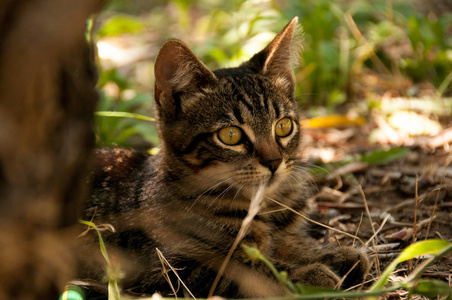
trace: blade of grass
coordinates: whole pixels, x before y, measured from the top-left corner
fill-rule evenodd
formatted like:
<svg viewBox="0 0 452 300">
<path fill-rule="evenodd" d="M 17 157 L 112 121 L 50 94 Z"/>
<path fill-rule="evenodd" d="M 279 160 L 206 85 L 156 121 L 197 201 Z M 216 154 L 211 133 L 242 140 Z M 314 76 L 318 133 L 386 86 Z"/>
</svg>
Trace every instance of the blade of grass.
<svg viewBox="0 0 452 300">
<path fill-rule="evenodd" d="M 452 73 L 451 71 L 441 83 L 437 89 L 437 94 L 439 97 L 443 97 L 442 96 L 446 90 L 448 86 L 452 83 Z"/>
<path fill-rule="evenodd" d="M 430 219 L 428 223 L 428 227 L 427 227 L 425 240 L 427 240 L 433 220 L 435 219 L 435 214 L 437 207 L 437 205 L 440 193 L 440 190 L 438 190 L 436 198 L 435 197 L 435 202 L 433 207 L 432 212 Z"/>
<path fill-rule="evenodd" d="M 115 280 L 108 280 L 108 299 L 111 300 L 121 300 L 120 292 L 118 284 L 119 283 Z"/>
<path fill-rule="evenodd" d="M 288 206 L 274 199 L 267 196 L 265 198 L 283 207 L 300 216 L 306 220 L 307 221 L 320 226 L 328 229 L 338 233 L 342 234 L 359 241 L 362 245 L 366 245 L 365 244 L 360 238 L 356 236 L 346 232 L 327 225 L 316 221 L 299 212 Z"/>
<path fill-rule="evenodd" d="M 327 291 L 321 291 L 314 293 L 312 292 L 310 293 L 294 295 L 289 297 L 281 297 L 261 298 L 267 300 L 287 300 L 291 299 L 304 300 L 327 299 L 341 299 L 362 298 L 382 295 L 393 292 L 401 288 L 401 286 L 395 286 L 390 288 L 378 291 L 370 292 L 345 292 L 336 290 L 331 292 Z M 153 296 L 152 298 L 140 298 L 140 300 L 154 300 L 157 298 Z M 163 300 L 174 300 L 174 298 L 162 298 L 160 297 L 156 299 Z M 198 300 L 209 300 L 209 298 L 203 299 L 198 298 Z M 244 298 L 246 299 L 241 300 L 253 300 Z"/>
<path fill-rule="evenodd" d="M 361 185 L 358 185 L 358 188 L 363 200 L 363 203 L 365 207 L 365 210 L 369 219 L 369 223 L 370 223 L 373 234 L 374 235 L 370 238 L 372 239 L 367 242 L 372 242 L 372 246 L 375 254 L 375 258 L 376 268 L 377 275 L 380 275 L 381 272 L 380 267 L 380 263 L 378 255 L 378 251 L 376 249 L 376 245 L 375 238 L 377 237 L 377 233 L 374 227 L 373 223 L 368 204 L 367 199 Z M 365 243 L 364 246 L 367 247 L 368 243 Z"/>
<path fill-rule="evenodd" d="M 108 264 L 110 264 L 110 260 L 108 254 L 103 240 L 101 236 L 101 234 L 98 228 L 94 223 L 89 221 L 79 220 L 79 222 L 92 228 L 97 232 L 99 239 L 99 241 L 101 252 Z"/>
<path fill-rule="evenodd" d="M 252 222 L 254 218 L 261 209 L 261 204 L 263 200 L 264 196 L 264 192 L 266 187 L 267 182 L 263 182 L 259 187 L 254 196 L 250 202 L 250 204 L 247 215 L 243 220 L 239 231 L 236 238 L 220 268 L 217 274 L 210 290 L 208 298 L 212 298 L 216 287 L 229 261 L 238 245 L 245 235 Z"/>
<path fill-rule="evenodd" d="M 168 274 L 168 272 L 166 269 L 165 265 L 168 266 L 175 275 L 179 281 L 179 283 L 183 285 L 183 286 L 192 298 L 196 300 L 196 298 L 190 290 L 185 284 L 182 280 L 177 272 L 177 270 L 170 264 L 161 251 L 157 248 L 156 247 L 156 251 L 160 260 L 164 274 L 166 280 L 167 280 L 170 285 L 172 290 L 173 290 L 175 297 L 177 300 L 176 290 L 173 286 Z"/>
<path fill-rule="evenodd" d="M 107 111 L 98 111 L 94 113 L 97 116 L 106 117 L 110 117 L 129 118 L 138 119 L 147 121 L 152 122 L 156 122 L 156 120 L 155 118 L 142 115 L 138 114 L 125 112 Z"/>
<path fill-rule="evenodd" d="M 105 244 L 101 235 L 99 227 L 91 221 L 79 220 L 80 223 L 89 226 L 88 230 L 92 229 L 96 230 L 98 235 L 101 252 L 103 256 L 107 263 L 107 268 L 106 277 L 108 281 L 108 294 L 109 300 L 120 300 L 121 298 L 120 293 L 120 289 L 118 285 L 118 281 L 122 275 L 119 268 L 119 265 L 115 264 L 112 264 L 107 252 Z M 104 225 L 105 228 L 114 230 L 113 226 L 109 225 Z"/>
<path fill-rule="evenodd" d="M 350 30 L 352 34 L 358 42 L 359 44 L 364 46 L 369 54 L 368 53 L 369 57 L 375 66 L 379 71 L 380 72 L 387 75 L 391 75 L 391 73 L 386 67 L 383 63 L 378 57 L 375 51 L 374 47 L 372 47 L 363 35 L 359 29 L 352 16 L 350 13 L 345 13 L 344 16 L 346 23 Z"/>
<path fill-rule="evenodd" d="M 391 216 L 390 214 L 386 214 L 385 218 L 382 221 L 380 226 L 376 231 L 369 239 L 365 244 L 367 247 L 368 245 L 372 240 L 373 242 L 373 240 L 383 228 L 386 223 Z"/>
<path fill-rule="evenodd" d="M 340 298 L 344 299 L 369 297 L 382 295 L 399 289 L 403 286 L 402 282 L 398 285 L 386 289 L 382 289 L 374 291 L 365 291 L 361 292 L 351 291 L 340 291 L 332 289 L 307 286 L 300 284 L 295 285 L 294 283 L 287 278 L 287 273 L 278 271 L 274 265 L 269 260 L 263 256 L 257 248 L 244 245 L 243 247 L 246 253 L 252 261 L 253 260 L 258 259 L 265 263 L 279 282 L 286 286 L 292 292 L 289 297 L 283 298 L 266 298 L 271 300 L 284 299 L 331 299 Z"/>
<path fill-rule="evenodd" d="M 294 293 L 298 290 L 296 287 L 291 281 L 287 279 L 287 273 L 278 271 L 274 265 L 265 257 L 263 256 L 259 250 L 255 247 L 250 246 L 246 245 L 243 245 L 242 247 L 249 258 L 251 260 L 261 260 L 266 265 L 267 265 L 273 274 L 281 284 L 285 285 L 287 287 Z"/>
<path fill-rule="evenodd" d="M 415 201 L 414 214 L 413 227 L 412 244 L 414 244 L 416 240 L 417 230 L 417 211 L 419 204 L 418 186 L 418 182 L 419 178 L 417 174 L 416 173 L 415 190 Z M 412 265 L 413 263 L 411 259 L 409 262 L 408 260 L 408 269 L 410 273 L 411 271 L 413 266 Z"/>
</svg>

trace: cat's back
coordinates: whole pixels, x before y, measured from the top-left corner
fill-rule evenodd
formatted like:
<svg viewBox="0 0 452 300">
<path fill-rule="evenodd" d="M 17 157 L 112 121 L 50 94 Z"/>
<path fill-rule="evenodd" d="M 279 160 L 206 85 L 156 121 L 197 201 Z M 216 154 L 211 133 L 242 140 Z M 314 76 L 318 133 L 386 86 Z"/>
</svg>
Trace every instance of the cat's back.
<svg viewBox="0 0 452 300">
<path fill-rule="evenodd" d="M 85 208 L 84 217 L 90 218 L 95 214 L 98 216 L 104 216 L 131 210 L 139 207 L 141 200 L 141 192 L 144 184 L 144 178 L 152 177 L 154 161 L 156 159 L 147 153 L 133 150 L 120 148 L 110 149 L 105 148 L 95 150 L 95 159 L 96 163 L 89 177 L 89 181 L 91 189 L 91 194 L 86 204 Z M 142 176 L 145 174 L 149 176 Z"/>
</svg>

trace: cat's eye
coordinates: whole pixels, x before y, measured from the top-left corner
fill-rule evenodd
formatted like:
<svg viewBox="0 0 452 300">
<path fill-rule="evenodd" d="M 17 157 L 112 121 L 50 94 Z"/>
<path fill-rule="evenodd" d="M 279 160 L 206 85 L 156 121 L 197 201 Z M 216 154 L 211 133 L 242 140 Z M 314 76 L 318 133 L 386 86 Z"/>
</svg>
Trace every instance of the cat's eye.
<svg viewBox="0 0 452 300">
<path fill-rule="evenodd" d="M 276 123 L 275 132 L 278 137 L 285 137 L 289 135 L 292 131 L 293 123 L 292 125 L 292 120 L 289 118 L 283 118 Z"/>
<path fill-rule="evenodd" d="M 235 145 L 241 142 L 242 136 L 242 130 L 237 127 L 233 126 L 229 126 L 221 129 L 218 132 L 218 137 L 224 144 L 229 145 Z"/>
</svg>

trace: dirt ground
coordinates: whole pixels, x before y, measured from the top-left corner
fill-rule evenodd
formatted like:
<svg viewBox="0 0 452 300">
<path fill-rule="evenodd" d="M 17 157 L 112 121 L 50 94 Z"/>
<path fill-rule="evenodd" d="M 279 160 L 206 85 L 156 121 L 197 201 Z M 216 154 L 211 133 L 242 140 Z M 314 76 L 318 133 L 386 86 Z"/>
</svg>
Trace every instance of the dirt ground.
<svg viewBox="0 0 452 300">
<path fill-rule="evenodd" d="M 452 153 L 448 143 L 451 128 L 443 130 L 438 136 L 426 138 L 416 138 L 410 142 L 409 153 L 403 157 L 386 164 L 368 164 L 355 160 L 340 167 L 336 167 L 332 173 L 314 176 L 316 190 L 311 198 L 315 212 L 319 214 L 322 221 L 335 228 L 359 237 L 361 241 L 331 230 L 323 230 L 327 237 L 319 236 L 319 242 L 331 244 L 363 244 L 373 263 L 368 277 L 370 285 L 373 278 L 378 278 L 384 268 L 406 247 L 414 242 L 429 239 L 441 239 L 452 241 Z M 327 153 L 332 161 L 339 161 L 349 157 L 355 157 L 382 147 L 368 142 L 369 126 L 339 129 L 305 129 L 306 154 L 316 154 Z M 423 277 L 439 279 L 451 283 L 452 279 L 452 254 L 442 258 L 424 273 Z M 389 279 L 394 281 L 403 279 L 420 261 L 399 264 L 396 274 Z M 407 294 L 402 291 L 391 295 L 390 299 L 403 299 Z M 439 138 L 443 142 L 434 144 Z"/>
</svg>

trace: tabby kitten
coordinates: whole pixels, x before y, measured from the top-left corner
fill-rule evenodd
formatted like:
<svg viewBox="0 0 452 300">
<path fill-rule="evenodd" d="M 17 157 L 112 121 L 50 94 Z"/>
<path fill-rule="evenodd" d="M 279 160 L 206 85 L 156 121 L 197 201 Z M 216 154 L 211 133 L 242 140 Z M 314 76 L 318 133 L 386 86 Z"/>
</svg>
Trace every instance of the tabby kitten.
<svg viewBox="0 0 452 300">
<path fill-rule="evenodd" d="M 115 227 L 115 232 L 102 232 L 109 254 L 118 261 L 124 274 L 121 286 L 131 292 L 151 294 L 157 291 L 167 296 L 173 292 L 169 283 L 162 273 L 163 267 L 156 251 L 157 247 L 191 292 L 198 297 L 206 297 L 219 270 L 238 233 L 243 219 L 247 214 L 251 199 L 261 185 L 265 188 L 261 211 L 254 219 L 241 244 L 254 245 L 280 270 L 285 270 L 292 281 L 316 286 L 335 287 L 343 276 L 357 263 L 342 284 L 347 287 L 361 282 L 368 266 L 367 257 L 354 248 L 317 249 L 312 243 L 303 227 L 303 219 L 293 211 L 304 212 L 306 208 L 306 181 L 299 156 L 300 134 L 299 114 L 294 96 L 295 83 L 291 65 L 295 52 L 297 18 L 294 18 L 274 39 L 268 46 L 238 67 L 210 71 L 182 41 L 172 39 L 163 45 L 155 63 L 155 99 L 159 130 L 162 143 L 160 154 L 153 156 L 125 149 L 99 150 L 97 156 L 99 163 L 92 176 L 93 190 L 83 217 L 98 224 L 110 223 Z M 258 262 L 247 262 L 242 248 L 238 247 L 227 265 L 215 290 L 215 294 L 227 297 L 266 297 L 283 295 L 286 291 L 275 279 L 266 266 Z M 100 280 L 104 274 L 102 259 L 92 255 L 99 250 L 90 250 L 84 257 L 81 273 L 82 278 Z M 167 274 L 174 288 L 181 286 L 171 270 Z M 176 293 L 183 295 L 185 288 L 180 287 Z M 286 207 L 275 204 L 274 199 Z"/>
</svg>

